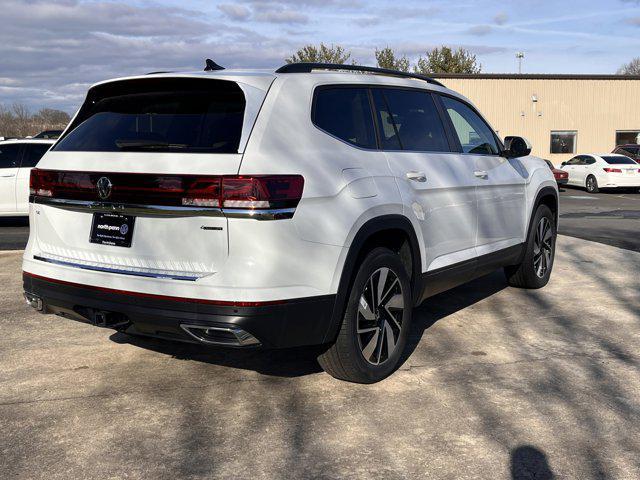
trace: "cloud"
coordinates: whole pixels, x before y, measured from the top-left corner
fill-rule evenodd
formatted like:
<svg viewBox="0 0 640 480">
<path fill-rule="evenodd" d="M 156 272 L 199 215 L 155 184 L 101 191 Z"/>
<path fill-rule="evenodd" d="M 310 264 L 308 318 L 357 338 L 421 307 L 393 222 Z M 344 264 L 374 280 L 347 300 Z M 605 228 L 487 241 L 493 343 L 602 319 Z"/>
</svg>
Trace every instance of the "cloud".
<svg viewBox="0 0 640 480">
<path fill-rule="evenodd" d="M 501 12 L 497 14 L 496 14 L 493 19 L 494 23 L 498 25 L 504 25 L 508 20 L 508 16 L 505 12 Z"/>
<path fill-rule="evenodd" d="M 387 8 L 380 11 L 380 14 L 357 17 L 351 20 L 353 23 L 362 27 L 368 27 L 382 24 L 389 21 L 389 19 L 400 20 L 423 20 L 431 18 L 436 15 L 441 11 L 439 7 L 403 7 L 399 6 L 392 8 Z"/>
<path fill-rule="evenodd" d="M 265 68 L 282 64 L 284 58 L 294 50 L 293 39 L 277 37 L 268 37 L 238 25 L 232 26 L 216 20 L 207 20 L 198 12 L 180 8 L 165 8 L 154 4 L 153 8 L 132 6 L 121 0 L 86 3 L 77 1 L 32 2 L 27 9 L 20 1 L 6 0 L 2 8 L 3 27 L 0 31 L 0 103 L 23 102 L 35 110 L 43 107 L 58 108 L 71 112 L 79 106 L 89 86 L 100 80 L 161 70 L 201 70 L 207 57 L 226 67 L 246 67 Z"/>
<path fill-rule="evenodd" d="M 241 5 L 229 4 L 222 4 L 217 6 L 217 7 L 224 15 L 230 19 L 240 21 L 248 20 L 251 15 L 251 11 L 246 7 Z"/>
<path fill-rule="evenodd" d="M 490 34 L 493 31 L 493 27 L 489 25 L 477 25 L 472 27 L 467 30 L 468 33 L 473 35 L 482 36 Z"/>
<path fill-rule="evenodd" d="M 352 24 L 353 23 L 361 27 L 368 27 L 377 25 L 381 23 L 382 22 L 382 18 L 375 16 L 370 16 L 366 17 L 359 17 L 352 20 Z"/>
<path fill-rule="evenodd" d="M 263 22 L 282 24 L 305 24 L 309 22 L 309 18 L 307 15 L 291 10 L 272 10 L 257 14 L 255 17 L 256 20 Z"/>
</svg>

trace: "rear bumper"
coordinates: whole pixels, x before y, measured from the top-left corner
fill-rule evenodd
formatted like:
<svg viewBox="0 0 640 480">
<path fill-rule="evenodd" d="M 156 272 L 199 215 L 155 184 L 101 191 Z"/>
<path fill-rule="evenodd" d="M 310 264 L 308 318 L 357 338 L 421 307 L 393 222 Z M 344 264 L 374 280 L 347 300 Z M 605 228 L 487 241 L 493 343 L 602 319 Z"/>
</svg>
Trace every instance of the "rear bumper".
<svg viewBox="0 0 640 480">
<path fill-rule="evenodd" d="M 43 313 L 50 313 L 127 332 L 188 342 L 238 347 L 260 346 L 268 348 L 280 348 L 320 344 L 324 342 L 330 324 L 336 295 L 330 295 L 274 302 L 257 303 L 251 306 L 222 304 L 212 302 L 151 295 L 140 295 L 133 292 L 116 291 L 72 283 L 23 273 L 23 282 L 25 293 L 36 299 L 40 299 Z"/>
<path fill-rule="evenodd" d="M 556 178 L 556 183 L 559 185 L 564 185 L 568 183 L 568 178 Z"/>
</svg>

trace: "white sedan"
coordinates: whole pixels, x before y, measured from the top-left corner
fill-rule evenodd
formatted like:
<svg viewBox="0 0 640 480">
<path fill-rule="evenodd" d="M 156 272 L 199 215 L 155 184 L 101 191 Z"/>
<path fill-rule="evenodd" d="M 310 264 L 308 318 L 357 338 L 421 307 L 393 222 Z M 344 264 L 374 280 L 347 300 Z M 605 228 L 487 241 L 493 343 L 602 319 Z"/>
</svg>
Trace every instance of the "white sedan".
<svg viewBox="0 0 640 480">
<path fill-rule="evenodd" d="M 35 166 L 43 155 L 47 152 L 55 140 L 20 139 L 22 140 L 15 140 L 0 141 L 0 216 L 21 216 L 28 215 L 29 180 L 31 168 Z"/>
<path fill-rule="evenodd" d="M 569 174 L 568 185 L 584 187 L 590 193 L 597 193 L 600 188 L 640 188 L 640 164 L 626 156 L 617 154 L 586 154 L 577 156 L 566 162 L 562 162 L 561 169 Z"/>
</svg>

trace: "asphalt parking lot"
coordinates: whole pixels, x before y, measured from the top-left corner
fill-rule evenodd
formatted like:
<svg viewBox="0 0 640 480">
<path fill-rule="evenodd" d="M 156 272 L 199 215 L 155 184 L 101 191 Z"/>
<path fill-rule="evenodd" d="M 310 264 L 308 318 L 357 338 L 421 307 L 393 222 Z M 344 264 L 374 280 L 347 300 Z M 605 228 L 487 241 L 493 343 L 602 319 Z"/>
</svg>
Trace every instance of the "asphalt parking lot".
<svg viewBox="0 0 640 480">
<path fill-rule="evenodd" d="M 4 289 L 0 306 L 3 331 L 0 348 L 0 478 L 22 479 L 187 478 L 296 478 L 597 479 L 640 479 L 640 357 L 637 347 L 640 341 L 640 253 L 561 235 L 553 278 L 546 288 L 534 292 L 509 288 L 499 272 L 431 299 L 416 312 L 409 357 L 397 373 L 377 385 L 365 386 L 340 382 L 321 372 L 311 350 L 248 352 L 216 350 L 138 338 L 31 311 L 21 301 L 20 252 L 0 255 L 0 276 Z"/>
<path fill-rule="evenodd" d="M 561 190 L 559 233 L 611 245 L 640 252 L 640 194 L 627 191 L 609 191 L 593 195 L 586 192 L 582 189 L 568 187 Z"/>
</svg>

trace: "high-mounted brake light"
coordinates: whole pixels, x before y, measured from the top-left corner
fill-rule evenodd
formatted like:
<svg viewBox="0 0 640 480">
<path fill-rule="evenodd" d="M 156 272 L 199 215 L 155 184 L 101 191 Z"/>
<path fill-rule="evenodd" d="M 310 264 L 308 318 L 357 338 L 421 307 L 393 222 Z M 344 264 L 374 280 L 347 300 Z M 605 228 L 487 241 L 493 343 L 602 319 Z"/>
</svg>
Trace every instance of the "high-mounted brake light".
<svg viewBox="0 0 640 480">
<path fill-rule="evenodd" d="M 608 173 L 622 173 L 622 170 L 618 168 L 604 167 L 603 170 Z"/>
<path fill-rule="evenodd" d="M 127 204 L 258 210 L 290 208 L 296 207 L 302 196 L 304 181 L 301 175 L 180 175 L 59 171 L 38 169 L 31 170 L 30 185 L 30 195 L 61 199 L 95 201 Z M 109 180 L 101 182 L 110 186 L 107 190 L 98 190 L 98 182 L 103 176 Z"/>
</svg>

